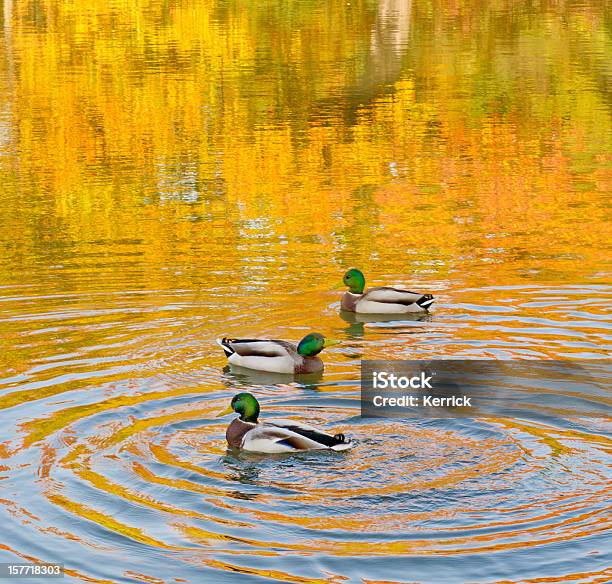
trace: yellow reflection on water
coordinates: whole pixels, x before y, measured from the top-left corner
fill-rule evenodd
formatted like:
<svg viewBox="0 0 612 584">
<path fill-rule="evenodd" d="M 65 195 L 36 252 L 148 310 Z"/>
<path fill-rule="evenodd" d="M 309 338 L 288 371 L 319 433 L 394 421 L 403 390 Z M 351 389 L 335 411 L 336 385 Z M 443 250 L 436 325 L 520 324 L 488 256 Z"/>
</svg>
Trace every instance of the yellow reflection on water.
<svg viewBox="0 0 612 584">
<path fill-rule="evenodd" d="M 611 36 L 607 6 L 598 0 L 558 1 L 353 0 L 346 2 L 263 0 L 3 0 L 0 25 L 0 421 L 0 483 L 8 493 L 0 502 L 10 544 L 0 538 L 0 552 L 35 561 L 27 539 L 44 538 L 39 547 L 76 544 L 83 563 L 66 574 L 84 581 L 111 582 L 103 574 L 152 582 L 170 580 L 165 564 L 259 577 L 286 582 L 375 581 L 376 570 L 354 573 L 360 559 L 388 558 L 403 576 L 424 557 L 462 562 L 472 581 L 511 581 L 486 570 L 522 553 L 522 582 L 607 581 L 599 556 L 608 526 L 605 424 L 573 428 L 574 421 L 553 419 L 538 423 L 501 419 L 460 429 L 357 420 L 358 363 L 361 358 L 600 358 L 609 356 L 609 193 L 612 189 Z M 357 438 L 358 447 L 344 458 L 245 458 L 226 453 L 222 423 L 211 418 L 232 392 L 246 389 L 266 397 L 270 412 L 337 426 Z M 220 335 L 296 338 L 315 328 L 343 342 L 322 355 L 327 367 L 320 379 L 298 382 L 224 372 L 225 359 L 212 340 Z M 401 284 L 437 294 L 432 314 L 418 321 L 383 323 L 338 318 L 338 285 L 347 266 L 360 266 L 371 284 Z M 102 572 L 106 550 L 141 553 L 152 568 Z M 567 563 L 550 567 L 551 548 Z"/>
<path fill-rule="evenodd" d="M 468 279 L 471 265 L 486 262 L 487 281 L 506 283 L 531 271 L 569 275 L 596 272 L 603 259 L 600 242 L 608 239 L 602 194 L 609 190 L 611 130 L 605 54 L 610 45 L 601 3 L 551 4 L 529 9 L 522 3 L 465 3 L 460 11 L 445 1 L 435 11 L 430 4 L 360 1 L 333 6 L 301 2 L 288 12 L 277 2 L 66 2 L 41 0 L 13 4 L 4 26 L 3 113 L 3 201 L 10 228 L 0 236 L 12 262 L 2 262 L 3 279 L 15 281 L 15 263 L 28 267 L 79 255 L 74 268 L 96 272 L 100 264 L 132 267 L 136 260 L 140 273 L 106 285 L 133 284 L 132 277 L 150 286 L 168 279 L 155 268 L 180 257 L 197 266 L 203 254 L 216 256 L 219 268 L 243 263 L 244 250 L 226 244 L 232 240 L 251 246 L 246 221 L 261 221 L 252 235 L 271 234 L 276 257 L 294 273 L 290 252 L 303 246 L 302 235 L 311 234 L 324 250 L 366 268 L 393 263 L 399 272 L 409 266 L 397 254 L 405 249 L 443 263 L 433 269 L 441 277 L 449 274 L 449 260 Z"/>
</svg>

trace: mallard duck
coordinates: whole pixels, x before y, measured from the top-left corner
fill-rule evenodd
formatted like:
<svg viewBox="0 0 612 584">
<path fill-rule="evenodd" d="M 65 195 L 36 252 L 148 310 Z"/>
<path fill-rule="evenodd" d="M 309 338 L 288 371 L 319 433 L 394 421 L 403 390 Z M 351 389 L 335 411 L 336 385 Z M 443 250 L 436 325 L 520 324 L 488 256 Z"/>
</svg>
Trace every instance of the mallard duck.
<svg viewBox="0 0 612 584">
<path fill-rule="evenodd" d="M 339 451 L 353 447 L 353 442 L 342 434 L 328 435 L 311 426 L 292 420 L 279 419 L 275 418 L 265 422 L 258 421 L 260 407 L 256 398 L 251 393 L 240 393 L 233 397 L 227 409 L 216 415 L 220 417 L 234 412 L 240 414 L 239 418 L 234 419 L 227 428 L 226 439 L 229 446 L 233 448 L 238 448 L 248 451 L 272 454 L 310 450 L 329 449 Z"/>
<path fill-rule="evenodd" d="M 226 338 L 218 339 L 217 343 L 223 348 L 229 363 L 251 369 L 276 373 L 297 374 L 316 373 L 322 371 L 324 366 L 322 361 L 317 355 L 325 348 L 339 343 L 329 339 L 318 333 L 310 333 L 303 338 L 296 347 L 293 343 L 280 340 L 248 339 L 232 339 Z"/>
<path fill-rule="evenodd" d="M 430 294 L 422 294 L 391 287 L 378 287 L 370 289 L 364 292 L 365 284 L 365 277 L 360 270 L 354 268 L 347 271 L 343 278 L 344 284 L 349 287 L 349 291 L 345 292 L 342 298 L 341 308 L 347 311 L 365 314 L 396 314 L 416 312 L 426 312 L 434 301 L 434 297 Z"/>
</svg>

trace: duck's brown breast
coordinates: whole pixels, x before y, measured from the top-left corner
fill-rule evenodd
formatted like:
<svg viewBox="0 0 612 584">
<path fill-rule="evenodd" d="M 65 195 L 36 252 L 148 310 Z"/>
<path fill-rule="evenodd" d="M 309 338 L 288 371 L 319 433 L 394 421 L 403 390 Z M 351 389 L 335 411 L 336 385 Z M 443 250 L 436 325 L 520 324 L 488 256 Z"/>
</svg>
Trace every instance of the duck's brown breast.
<svg viewBox="0 0 612 584">
<path fill-rule="evenodd" d="M 238 417 L 231 422 L 226 431 L 226 440 L 229 446 L 233 448 L 240 448 L 241 446 L 244 435 L 250 430 L 256 426 L 257 424 L 241 421 Z"/>
<path fill-rule="evenodd" d="M 324 366 L 323 361 L 317 356 L 312 357 L 301 358 L 301 362 L 296 365 L 295 372 L 297 374 L 317 373 L 323 370 Z"/>
<path fill-rule="evenodd" d="M 353 294 L 349 292 L 345 292 L 342 298 L 341 303 L 341 309 L 344 310 L 354 312 L 356 311 L 356 307 L 357 301 L 363 296 L 361 295 Z"/>
</svg>

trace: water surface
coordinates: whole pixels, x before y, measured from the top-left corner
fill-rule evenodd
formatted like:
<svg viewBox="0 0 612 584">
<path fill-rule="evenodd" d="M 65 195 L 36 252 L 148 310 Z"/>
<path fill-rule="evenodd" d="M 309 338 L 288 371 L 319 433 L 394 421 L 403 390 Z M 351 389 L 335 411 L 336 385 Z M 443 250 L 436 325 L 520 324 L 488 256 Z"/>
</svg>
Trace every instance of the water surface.
<svg viewBox="0 0 612 584">
<path fill-rule="evenodd" d="M 612 140 L 609 6 L 597 0 L 575 2 L 354 0 L 338 3 L 309 0 L 149 0 L 4 0 L 0 32 L 0 525 L 0 561 L 56 561 L 65 563 L 68 582 L 610 582 L 610 423 L 602 419 L 368 420 L 359 418 L 358 385 L 360 359 L 603 359 L 610 353 L 609 203 Z M 269 416 L 295 417 L 353 435 L 360 444 L 350 452 L 267 457 L 226 452 L 223 421 L 214 417 L 235 392 L 255 392 Z M 343 341 L 323 354 L 326 371 L 320 379 L 297 380 L 231 373 L 213 339 L 219 336 L 268 336 L 296 340 L 312 329 Z M 436 294 L 431 315 L 389 323 L 339 317 L 339 283 L 346 267 L 363 268 L 371 284 L 398 284 Z"/>
</svg>

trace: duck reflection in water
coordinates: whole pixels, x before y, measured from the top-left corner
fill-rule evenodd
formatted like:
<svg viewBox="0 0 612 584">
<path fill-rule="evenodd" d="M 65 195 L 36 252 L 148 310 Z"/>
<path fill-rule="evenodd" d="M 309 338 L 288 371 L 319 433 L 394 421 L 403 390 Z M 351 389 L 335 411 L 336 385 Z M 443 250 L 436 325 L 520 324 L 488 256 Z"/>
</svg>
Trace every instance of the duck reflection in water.
<svg viewBox="0 0 612 584">
<path fill-rule="evenodd" d="M 274 373 L 254 370 L 234 365 L 228 365 L 223 368 L 224 375 L 221 380 L 229 389 L 242 391 L 246 388 L 253 386 L 273 386 L 284 387 L 294 383 L 305 389 L 318 390 L 319 384 L 323 378 L 323 373 L 319 372 L 293 375 Z"/>
<path fill-rule="evenodd" d="M 390 314 L 361 314 L 348 311 L 342 310 L 338 313 L 342 319 L 350 325 L 345 329 L 346 333 L 350 338 L 359 339 L 363 338 L 365 334 L 365 324 L 372 323 L 390 323 L 384 327 L 397 329 L 412 327 L 414 326 L 407 323 L 420 322 L 428 322 L 432 320 L 432 315 L 428 313 Z"/>
</svg>

